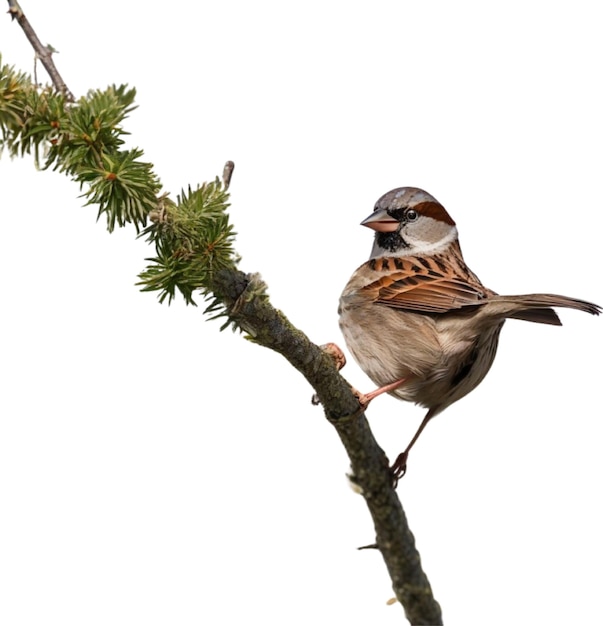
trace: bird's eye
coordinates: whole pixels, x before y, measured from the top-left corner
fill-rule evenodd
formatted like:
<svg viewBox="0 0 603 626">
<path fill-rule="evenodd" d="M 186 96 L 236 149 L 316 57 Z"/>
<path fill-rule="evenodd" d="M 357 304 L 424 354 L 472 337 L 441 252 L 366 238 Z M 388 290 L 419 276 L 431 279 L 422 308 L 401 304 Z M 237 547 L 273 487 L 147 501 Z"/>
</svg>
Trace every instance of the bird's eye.
<svg viewBox="0 0 603 626">
<path fill-rule="evenodd" d="M 413 222 L 417 220 L 419 216 L 418 212 L 416 210 L 412 209 L 408 209 L 405 213 L 405 217 L 408 222 Z"/>
</svg>

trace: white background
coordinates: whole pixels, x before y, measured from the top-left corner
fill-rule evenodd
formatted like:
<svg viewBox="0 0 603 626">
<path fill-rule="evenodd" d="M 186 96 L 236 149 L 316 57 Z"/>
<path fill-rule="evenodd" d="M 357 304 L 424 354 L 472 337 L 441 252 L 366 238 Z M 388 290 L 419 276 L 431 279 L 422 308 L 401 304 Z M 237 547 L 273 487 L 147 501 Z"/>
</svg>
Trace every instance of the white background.
<svg viewBox="0 0 603 626">
<path fill-rule="evenodd" d="M 465 258 L 486 285 L 502 293 L 556 292 L 601 302 L 601 148 L 603 144 L 600 21 L 597 3 L 479 2 L 315 2 L 93 3 L 22 1 L 42 40 L 61 51 L 54 59 L 74 94 L 124 81 L 137 88 L 139 108 L 127 123 L 131 145 L 141 146 L 171 194 L 221 173 L 225 160 L 235 160 L 231 209 L 244 271 L 261 271 L 276 305 L 316 342 L 341 341 L 336 314 L 338 295 L 352 271 L 369 256 L 372 234 L 358 225 L 382 193 L 402 185 L 422 186 L 442 201 L 459 225 Z M 346 484 L 347 461 L 334 431 L 310 401 L 310 386 L 279 356 L 204 321 L 201 308 L 162 305 L 133 286 L 152 251 L 128 229 L 108 235 L 92 207 L 83 207 L 77 186 L 55 172 L 36 172 L 31 157 L 11 162 L 5 153 L 0 164 L 1 342 L 0 461 L 0 623 L 11 625 L 392 624 L 405 622 L 399 606 L 385 606 L 392 593 L 379 553 L 354 549 L 374 539 L 365 503 Z M 398 490 L 447 625 L 593 624 L 600 619 L 603 548 L 600 387 L 603 320 L 562 310 L 563 328 L 508 322 L 495 366 L 481 387 L 432 422 L 410 458 L 409 470 Z M 424 410 L 386 397 L 372 403 L 368 418 L 390 459 L 404 448 Z M 17 24 L 0 19 L 0 47 L 5 61 L 31 72 L 34 55 Z M 363 391 L 373 386 L 352 362 L 344 375 Z"/>
</svg>

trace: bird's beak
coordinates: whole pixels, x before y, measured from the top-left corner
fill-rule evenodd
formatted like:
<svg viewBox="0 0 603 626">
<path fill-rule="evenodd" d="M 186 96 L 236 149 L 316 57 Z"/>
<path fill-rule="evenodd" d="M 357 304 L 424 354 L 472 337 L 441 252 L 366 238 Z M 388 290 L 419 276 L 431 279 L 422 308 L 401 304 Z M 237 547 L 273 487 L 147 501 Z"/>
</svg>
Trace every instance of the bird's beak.
<svg viewBox="0 0 603 626">
<path fill-rule="evenodd" d="M 394 232 L 399 228 L 400 222 L 389 215 L 385 209 L 380 209 L 373 212 L 371 215 L 361 222 L 361 225 L 369 227 L 378 232 Z"/>
</svg>

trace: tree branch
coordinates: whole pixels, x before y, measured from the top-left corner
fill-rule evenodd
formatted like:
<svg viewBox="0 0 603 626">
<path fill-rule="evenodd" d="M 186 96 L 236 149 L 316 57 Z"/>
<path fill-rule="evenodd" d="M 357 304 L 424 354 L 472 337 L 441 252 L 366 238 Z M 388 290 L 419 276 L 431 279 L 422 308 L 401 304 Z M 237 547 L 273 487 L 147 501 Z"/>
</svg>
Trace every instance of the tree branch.
<svg viewBox="0 0 603 626">
<path fill-rule="evenodd" d="M 18 22 L 50 77 L 55 88 L 64 95 L 67 101 L 74 102 L 74 97 L 63 80 L 56 67 L 53 61 L 51 48 L 43 45 L 22 10 L 17 0 L 8 0 L 9 8 L 9 15 Z"/>
<path fill-rule="evenodd" d="M 214 293 L 225 304 L 229 316 L 248 333 L 253 341 L 283 355 L 308 381 L 316 391 L 329 421 L 333 424 L 350 458 L 354 482 L 358 485 L 370 511 L 376 531 L 376 544 L 382 555 L 391 578 L 396 596 L 403 606 L 410 624 L 442 624 L 441 608 L 434 598 L 428 579 L 422 569 L 420 558 L 402 506 L 393 487 L 387 458 L 375 440 L 365 416 L 349 385 L 339 373 L 330 355 L 311 342 L 306 335 L 294 327 L 281 312 L 273 308 L 266 297 L 257 297 L 258 293 L 265 293 L 265 286 L 258 274 L 250 275 L 237 270 L 223 270 L 215 275 L 213 281 Z"/>
<path fill-rule="evenodd" d="M 412 625 L 437 625 L 442 623 L 441 610 L 433 595 L 428 579 L 422 569 L 419 555 L 403 509 L 392 484 L 388 460 L 374 438 L 364 414 L 349 385 L 339 373 L 331 356 L 310 341 L 306 335 L 294 327 L 281 312 L 272 307 L 266 294 L 266 286 L 257 274 L 246 274 L 234 268 L 210 272 L 209 284 L 193 280 L 195 289 L 202 287 L 206 295 L 214 294 L 217 301 L 226 308 L 228 319 L 249 334 L 250 339 L 283 355 L 308 381 L 317 393 L 328 419 L 334 426 L 350 458 L 354 480 L 365 499 L 374 523 L 377 549 L 381 552 L 393 584 L 393 589 Z M 213 207 L 215 221 L 222 225 L 216 230 L 217 241 L 227 241 L 222 256 L 228 261 L 233 255 L 229 247 L 230 227 L 224 220 L 227 196 L 220 195 L 219 184 L 213 183 L 191 193 L 171 209 L 180 211 L 188 206 L 185 224 L 201 224 L 199 220 L 209 206 Z M 55 88 L 73 102 L 73 97 L 52 62 L 50 49 L 42 45 L 24 15 L 16 0 L 9 0 L 9 14 L 18 21 L 51 77 Z M 169 232 L 176 242 L 194 240 L 198 246 L 199 233 L 195 230 L 177 235 L 177 230 Z M 158 222 L 171 229 L 184 224 L 159 219 L 167 211 L 157 209 L 156 203 L 152 202 Z M 224 173 L 224 188 L 228 187 L 234 164 L 228 161 Z M 151 184 L 154 179 L 150 177 L 145 186 L 154 199 L 157 189 Z M 124 101 L 122 108 L 131 104 L 123 90 L 118 93 Z M 217 245 L 211 239 L 209 246 L 214 253 Z M 136 221 L 127 213 L 123 222 Z M 174 253 L 166 253 L 169 261 L 175 261 Z M 108 151 L 117 149 L 112 144 L 104 147 Z M 97 203 L 104 195 L 100 194 L 98 199 L 88 201 Z M 219 258 L 211 256 L 213 266 Z M 199 207 L 189 206 L 199 200 Z"/>
</svg>

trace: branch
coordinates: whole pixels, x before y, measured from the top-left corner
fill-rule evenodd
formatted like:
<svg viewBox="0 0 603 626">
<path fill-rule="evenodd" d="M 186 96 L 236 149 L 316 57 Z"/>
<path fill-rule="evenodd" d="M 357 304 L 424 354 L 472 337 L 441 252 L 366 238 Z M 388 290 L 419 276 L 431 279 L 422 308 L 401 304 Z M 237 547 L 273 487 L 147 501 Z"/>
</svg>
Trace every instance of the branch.
<svg viewBox="0 0 603 626">
<path fill-rule="evenodd" d="M 66 85 L 58 71 L 52 59 L 52 49 L 48 46 L 42 44 L 22 10 L 17 0 L 8 0 L 9 8 L 9 15 L 18 22 L 50 77 L 55 88 L 64 95 L 67 101 L 74 102 L 74 97 Z"/>
<path fill-rule="evenodd" d="M 222 270 L 213 277 L 213 291 L 225 306 L 229 317 L 241 328 L 248 332 L 252 340 L 283 355 L 308 381 L 318 394 L 327 418 L 334 426 L 350 458 L 354 482 L 358 485 L 370 511 L 376 531 L 376 547 L 380 550 L 391 578 L 396 596 L 401 603 L 411 624 L 442 624 L 441 608 L 434 598 L 428 579 L 422 569 L 420 558 L 402 506 L 393 487 L 387 458 L 375 440 L 365 416 L 349 385 L 339 373 L 331 356 L 310 341 L 306 335 L 294 327 L 281 312 L 273 308 L 265 295 L 266 287 L 257 274 L 252 275 L 236 270 Z"/>
<path fill-rule="evenodd" d="M 375 440 L 365 416 L 349 385 L 339 373 L 331 356 L 314 344 L 271 305 L 266 294 L 266 286 L 257 274 L 246 274 L 236 269 L 237 257 L 232 246 L 234 234 L 226 210 L 228 206 L 228 187 L 234 164 L 226 163 L 224 178 L 181 194 L 176 204 L 165 196 L 157 197 L 160 185 L 149 164 L 139 162 L 141 151 L 123 151 L 120 124 L 132 107 L 135 92 L 113 87 L 104 92 L 93 92 L 66 110 L 61 100 L 74 99 L 52 63 L 50 50 L 41 44 L 15 0 L 8 0 L 12 17 L 18 21 L 63 96 L 45 95 L 41 99 L 26 78 L 0 66 L 10 87 L 0 93 L 0 123 L 3 141 L 14 151 L 28 152 L 32 145 L 50 144 L 46 164 L 69 174 L 78 182 L 90 184 L 89 203 L 99 204 L 108 217 L 108 229 L 127 223 L 144 224 L 148 214 L 153 222 L 143 233 L 156 244 L 157 256 L 149 261 L 153 263 L 141 276 L 144 289 L 160 291 L 160 300 L 171 300 L 177 290 L 193 305 L 192 293 L 198 290 L 211 301 L 209 310 L 248 333 L 250 339 L 283 355 L 308 381 L 317 393 L 328 419 L 334 426 L 350 458 L 354 480 L 366 501 L 374 523 L 377 549 L 381 552 L 393 583 L 393 588 L 411 624 L 442 624 L 441 610 L 432 593 L 402 507 L 393 487 L 387 458 Z"/>
</svg>

